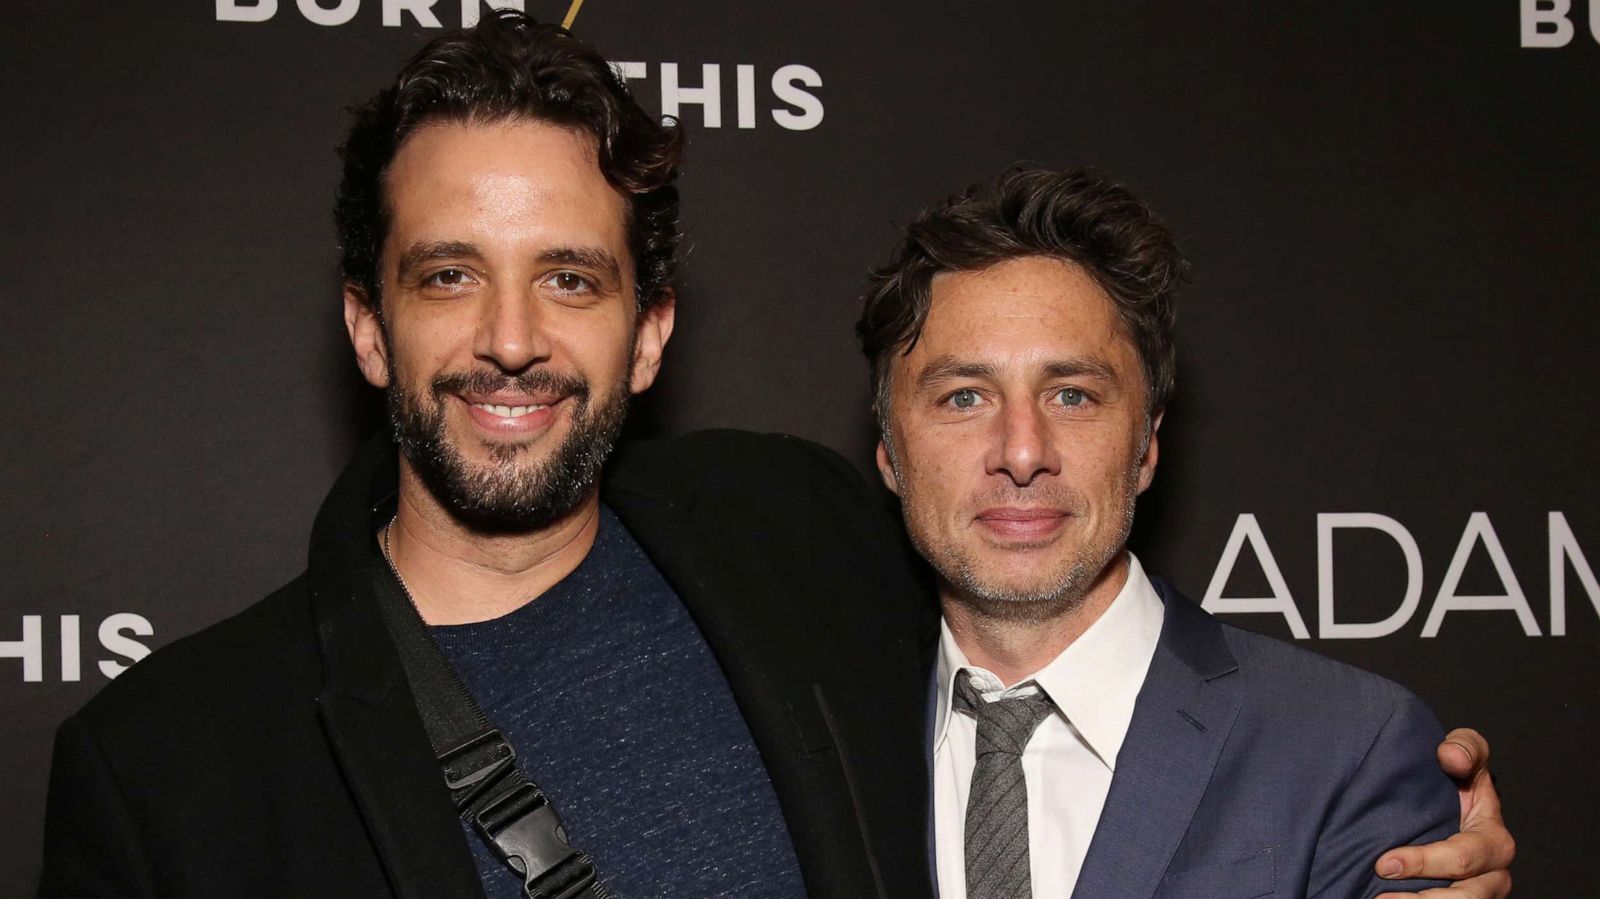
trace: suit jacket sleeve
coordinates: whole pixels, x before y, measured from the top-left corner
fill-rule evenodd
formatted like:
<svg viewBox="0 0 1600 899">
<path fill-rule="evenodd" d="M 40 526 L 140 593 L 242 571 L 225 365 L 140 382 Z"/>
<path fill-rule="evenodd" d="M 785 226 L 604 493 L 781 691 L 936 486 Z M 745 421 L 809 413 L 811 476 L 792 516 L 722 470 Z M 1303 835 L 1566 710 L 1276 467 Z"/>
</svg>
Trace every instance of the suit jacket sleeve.
<svg viewBox="0 0 1600 899">
<path fill-rule="evenodd" d="M 146 859 L 139 848 L 138 833 L 112 771 L 96 740 L 79 718 L 71 717 L 62 724 L 56 736 L 47 802 L 40 897 L 142 897 L 155 895 Z"/>
<path fill-rule="evenodd" d="M 1454 786 L 1436 764 L 1436 746 L 1444 737 L 1439 723 L 1423 701 L 1404 692 L 1325 821 L 1317 844 L 1308 893 L 1319 898 L 1372 897 L 1387 891 L 1412 892 L 1448 884 L 1436 881 L 1388 881 L 1375 876 L 1375 862 L 1386 851 L 1397 846 L 1437 841 L 1457 832 L 1460 806 Z"/>
</svg>

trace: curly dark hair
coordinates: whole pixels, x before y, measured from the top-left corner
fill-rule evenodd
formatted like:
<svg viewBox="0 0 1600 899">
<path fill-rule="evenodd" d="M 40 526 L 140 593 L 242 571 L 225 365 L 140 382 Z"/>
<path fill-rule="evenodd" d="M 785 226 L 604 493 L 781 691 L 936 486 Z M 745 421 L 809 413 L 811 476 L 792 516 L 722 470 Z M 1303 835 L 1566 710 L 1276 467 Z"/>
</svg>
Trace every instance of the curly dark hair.
<svg viewBox="0 0 1600 899">
<path fill-rule="evenodd" d="M 856 332 L 871 369 L 875 410 L 881 426 L 887 430 L 890 356 L 911 352 L 930 312 L 932 278 L 941 272 L 975 272 L 1012 259 L 1038 256 L 1063 260 L 1081 267 L 1111 298 L 1118 318 L 1139 352 L 1147 388 L 1147 412 L 1164 410 L 1174 390 L 1176 294 L 1188 268 L 1170 232 L 1147 206 L 1123 186 L 1090 169 L 1054 170 L 1017 166 L 921 213 L 910 223 L 890 262 L 871 274 Z"/>
<path fill-rule="evenodd" d="M 559 26 L 541 23 L 514 9 L 488 11 L 474 28 L 448 33 L 431 41 L 401 69 L 394 84 L 354 111 L 355 121 L 339 152 L 344 168 L 335 208 L 344 279 L 363 288 L 368 302 L 379 301 L 378 256 L 388 228 L 388 210 L 383 191 L 385 174 L 406 137 L 423 125 L 440 121 L 486 123 L 525 118 L 583 130 L 596 138 L 601 172 L 612 186 L 629 198 L 628 240 L 635 263 L 636 301 L 641 309 L 663 299 L 676 264 L 679 201 L 675 182 L 682 150 L 683 132 L 674 121 L 658 122 L 641 109 L 623 82 L 594 49 Z"/>
</svg>

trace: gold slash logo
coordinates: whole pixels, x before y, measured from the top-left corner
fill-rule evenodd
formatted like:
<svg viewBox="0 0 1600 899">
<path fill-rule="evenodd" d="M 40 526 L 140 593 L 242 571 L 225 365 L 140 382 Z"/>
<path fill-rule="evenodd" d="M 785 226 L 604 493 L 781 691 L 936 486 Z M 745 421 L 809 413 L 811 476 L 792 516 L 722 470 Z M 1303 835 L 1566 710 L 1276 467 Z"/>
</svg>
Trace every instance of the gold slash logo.
<svg viewBox="0 0 1600 899">
<path fill-rule="evenodd" d="M 572 0 L 572 1 L 562 22 L 562 28 L 570 30 L 585 0 Z"/>
</svg>

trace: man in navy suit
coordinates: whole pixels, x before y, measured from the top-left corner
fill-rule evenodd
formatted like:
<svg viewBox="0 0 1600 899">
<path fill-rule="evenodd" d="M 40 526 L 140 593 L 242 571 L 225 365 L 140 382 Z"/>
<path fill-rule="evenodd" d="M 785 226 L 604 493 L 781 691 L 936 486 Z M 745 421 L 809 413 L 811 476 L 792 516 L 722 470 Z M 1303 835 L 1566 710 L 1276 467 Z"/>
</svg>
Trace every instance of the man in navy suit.
<svg viewBox="0 0 1600 899">
<path fill-rule="evenodd" d="M 1441 729 L 1424 703 L 1394 683 L 1218 621 L 1143 568 L 1125 547 L 1136 499 L 1155 475 L 1161 419 L 1173 389 L 1175 294 L 1186 267 L 1169 232 L 1137 197 L 1096 173 L 1015 169 L 918 217 L 890 263 L 874 274 L 858 330 L 872 366 L 882 438 L 876 455 L 882 478 L 899 497 L 911 540 L 935 569 L 942 613 L 930 714 L 935 868 L 943 899 L 1040 896 L 1135 897 L 1375 896 L 1387 889 L 1418 890 L 1446 883 L 1382 879 L 1407 872 L 1375 864 L 1388 847 L 1440 840 L 1457 830 L 1457 789 L 1434 762 Z M 1510 879 L 1500 875 L 1467 895 L 1500 895 Z"/>
</svg>

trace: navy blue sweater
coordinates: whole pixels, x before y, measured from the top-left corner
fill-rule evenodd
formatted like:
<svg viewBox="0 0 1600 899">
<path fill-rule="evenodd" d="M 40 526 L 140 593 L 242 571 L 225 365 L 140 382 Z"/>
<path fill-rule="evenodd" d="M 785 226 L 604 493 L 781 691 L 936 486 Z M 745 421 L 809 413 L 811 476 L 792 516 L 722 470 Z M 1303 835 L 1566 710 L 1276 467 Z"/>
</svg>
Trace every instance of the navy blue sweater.
<svg viewBox="0 0 1600 899">
<path fill-rule="evenodd" d="M 435 638 L 484 711 L 515 747 L 525 772 L 543 789 L 561 816 L 572 844 L 592 855 L 603 881 L 617 897 L 803 897 L 798 864 L 769 778 L 721 670 L 681 600 L 613 513 L 604 507 L 594 549 L 570 576 L 518 610 L 488 622 L 431 628 Z M 469 839 L 488 897 L 519 897 L 519 880 L 471 830 Z"/>
</svg>

